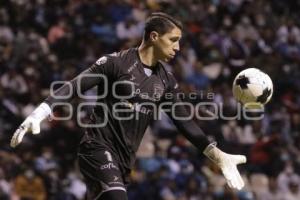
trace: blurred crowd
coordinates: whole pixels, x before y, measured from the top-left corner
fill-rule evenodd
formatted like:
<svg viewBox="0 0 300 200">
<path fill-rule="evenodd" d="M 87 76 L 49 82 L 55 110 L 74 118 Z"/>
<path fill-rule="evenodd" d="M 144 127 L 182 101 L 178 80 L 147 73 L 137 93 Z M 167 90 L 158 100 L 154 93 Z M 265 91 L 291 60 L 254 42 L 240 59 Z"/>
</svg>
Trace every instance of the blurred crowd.
<svg viewBox="0 0 300 200">
<path fill-rule="evenodd" d="M 33 109 L 47 97 L 52 82 L 70 80 L 97 60 L 101 55 L 139 45 L 143 31 L 144 19 L 153 11 L 164 11 L 181 20 L 185 27 L 181 44 L 181 51 L 169 65 L 178 80 L 181 88 L 186 93 L 197 93 L 197 99 L 187 99 L 195 103 L 208 100 L 217 103 L 223 116 L 216 119 L 199 121 L 200 126 L 211 139 L 217 141 L 220 148 L 229 153 L 244 154 L 248 157 L 248 163 L 239 167 L 247 186 L 241 191 L 234 191 L 227 187 L 220 171 L 188 142 L 174 127 L 168 118 L 163 115 L 161 120 L 153 123 L 148 129 L 138 154 L 137 162 L 131 175 L 132 184 L 127 188 L 130 200 L 274 200 L 293 200 L 300 199 L 300 34 L 300 0 L 143 0 L 8 0 L 0 2 L 0 200 L 26 200 L 83 200 L 85 193 L 85 185 L 77 167 L 76 160 L 77 145 L 84 130 L 79 128 L 75 119 L 66 121 L 60 120 L 45 121 L 42 125 L 42 134 L 34 136 L 27 135 L 22 144 L 16 150 L 9 147 L 10 138 L 16 128 Z M 231 89 L 232 81 L 237 73 L 248 67 L 257 67 L 269 74 L 274 84 L 274 96 L 265 109 L 264 118 L 260 120 L 246 120 L 238 114 L 237 104 L 232 95 Z M 58 117 L 68 116 L 68 110 L 63 107 L 53 114 Z M 74 107 L 84 100 L 77 98 L 71 103 Z M 88 114 L 87 110 L 80 113 L 84 121 Z M 209 98 L 208 94 L 213 94 L 213 98 Z"/>
</svg>

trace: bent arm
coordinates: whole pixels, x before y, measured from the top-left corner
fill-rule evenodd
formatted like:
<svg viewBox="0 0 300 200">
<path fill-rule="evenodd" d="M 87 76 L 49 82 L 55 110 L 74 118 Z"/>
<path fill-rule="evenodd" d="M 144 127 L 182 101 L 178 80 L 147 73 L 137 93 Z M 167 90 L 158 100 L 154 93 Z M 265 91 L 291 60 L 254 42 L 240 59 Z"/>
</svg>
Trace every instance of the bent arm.
<svg viewBox="0 0 300 200">
<path fill-rule="evenodd" d="M 101 82 L 104 81 L 102 75 L 106 76 L 110 76 L 113 68 L 112 62 L 109 58 L 105 56 L 101 58 L 94 64 L 91 67 L 80 74 L 72 80 L 66 83 L 52 94 L 32 112 L 18 128 L 15 132 L 12 138 L 11 143 L 11 147 L 16 147 L 22 140 L 25 134 L 30 131 L 34 134 L 40 133 L 40 122 L 46 118 L 51 115 L 52 111 L 51 106 L 56 103 L 65 103 L 71 101 L 75 97 L 83 93 L 89 89 L 97 85 L 101 86 Z"/>
<path fill-rule="evenodd" d="M 167 113 L 173 121 L 176 126 L 192 144 L 193 144 L 220 168 L 228 184 L 231 188 L 235 188 L 239 190 L 243 188 L 244 184 L 243 180 L 237 168 L 237 165 L 246 162 L 246 157 L 242 155 L 234 155 L 228 154 L 222 151 L 216 147 L 216 143 L 210 143 L 208 139 L 205 135 L 201 129 L 194 120 L 188 120 L 190 115 L 193 111 L 186 109 L 184 105 L 179 105 L 173 108 L 173 112 L 169 112 Z M 173 97 L 171 106 L 182 102 L 178 94 L 178 89 L 176 88 L 177 84 L 170 90 L 173 94 L 174 98 Z M 185 117 L 177 120 L 175 116 L 180 117 Z"/>
</svg>

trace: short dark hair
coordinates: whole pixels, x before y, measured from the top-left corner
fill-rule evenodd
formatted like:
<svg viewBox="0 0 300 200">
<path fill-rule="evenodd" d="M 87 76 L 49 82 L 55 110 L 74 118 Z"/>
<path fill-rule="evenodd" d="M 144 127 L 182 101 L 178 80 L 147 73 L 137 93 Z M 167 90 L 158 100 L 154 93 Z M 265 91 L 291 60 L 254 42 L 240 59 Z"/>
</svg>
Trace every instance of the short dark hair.
<svg viewBox="0 0 300 200">
<path fill-rule="evenodd" d="M 182 23 L 178 20 L 167 14 L 162 12 L 155 12 L 150 15 L 146 21 L 144 30 L 144 34 L 143 38 L 146 42 L 149 39 L 150 35 L 151 32 L 154 31 L 158 32 L 160 34 L 164 34 L 166 33 L 175 27 L 178 27 L 181 31 L 183 28 L 183 27 Z"/>
</svg>

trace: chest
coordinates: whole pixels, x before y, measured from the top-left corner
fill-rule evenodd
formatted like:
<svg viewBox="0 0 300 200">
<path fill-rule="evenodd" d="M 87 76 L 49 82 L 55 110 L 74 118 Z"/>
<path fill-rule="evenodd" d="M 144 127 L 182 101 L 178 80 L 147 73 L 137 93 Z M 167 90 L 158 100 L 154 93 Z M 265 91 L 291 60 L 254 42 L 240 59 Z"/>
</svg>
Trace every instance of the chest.
<svg viewBox="0 0 300 200">
<path fill-rule="evenodd" d="M 115 82 L 113 88 L 115 92 L 114 96 L 118 96 L 118 98 L 125 98 L 125 99 L 137 102 L 159 102 L 161 99 L 166 89 L 165 86 L 165 81 L 159 69 L 153 71 L 151 75 L 149 74 L 147 75 L 143 67 L 137 61 L 127 67 L 122 69 L 119 74 L 118 81 Z"/>
</svg>

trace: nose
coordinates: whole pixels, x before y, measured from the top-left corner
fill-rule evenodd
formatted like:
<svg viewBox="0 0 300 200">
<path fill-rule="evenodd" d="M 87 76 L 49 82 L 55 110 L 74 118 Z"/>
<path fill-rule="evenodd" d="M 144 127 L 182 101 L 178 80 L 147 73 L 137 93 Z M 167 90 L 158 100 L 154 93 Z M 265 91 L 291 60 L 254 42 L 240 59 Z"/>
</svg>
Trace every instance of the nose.
<svg viewBox="0 0 300 200">
<path fill-rule="evenodd" d="M 179 41 L 178 43 L 177 41 L 174 47 L 174 51 L 179 51 L 180 49 Z"/>
</svg>

